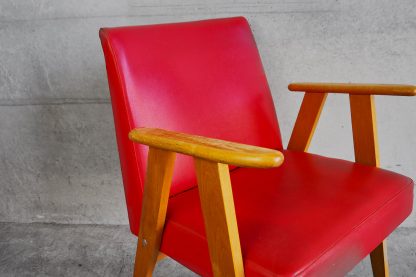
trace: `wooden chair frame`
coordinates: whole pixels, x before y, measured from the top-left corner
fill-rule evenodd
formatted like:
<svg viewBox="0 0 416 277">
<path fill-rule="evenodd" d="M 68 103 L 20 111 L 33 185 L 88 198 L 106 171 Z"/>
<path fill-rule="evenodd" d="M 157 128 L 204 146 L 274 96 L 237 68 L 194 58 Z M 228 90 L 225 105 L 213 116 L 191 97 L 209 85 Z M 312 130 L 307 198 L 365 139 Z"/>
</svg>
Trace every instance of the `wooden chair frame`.
<svg viewBox="0 0 416 277">
<path fill-rule="evenodd" d="M 148 164 L 144 192 L 142 213 L 135 261 L 134 276 L 151 276 L 157 261 L 165 256 L 159 251 L 164 226 L 175 157 L 175 153 L 181 153 L 194 157 L 197 178 L 212 267 L 214 276 L 244 276 L 244 270 L 228 165 L 263 168 L 276 167 L 282 164 L 284 158 L 281 152 L 274 150 L 158 129 L 142 128 L 133 130 L 128 134 L 131 140 L 149 146 Z M 356 162 L 379 167 L 379 158 L 374 99 L 374 95 L 389 95 L 416 96 L 416 87 L 408 85 L 339 84 L 325 83 L 295 83 L 289 85 L 289 90 L 306 92 L 289 141 L 288 150 L 307 151 L 313 135 L 328 93 L 349 93 L 355 157 Z M 385 240 L 370 253 L 374 277 L 389 275 Z"/>
</svg>

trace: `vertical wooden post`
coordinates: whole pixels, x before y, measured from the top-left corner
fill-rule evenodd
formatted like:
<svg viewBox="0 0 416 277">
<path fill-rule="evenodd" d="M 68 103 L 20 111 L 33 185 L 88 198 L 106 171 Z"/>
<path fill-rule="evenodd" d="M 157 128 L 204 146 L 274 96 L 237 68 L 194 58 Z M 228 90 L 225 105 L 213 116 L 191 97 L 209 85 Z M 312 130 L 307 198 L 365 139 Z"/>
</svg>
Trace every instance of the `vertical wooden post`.
<svg viewBox="0 0 416 277">
<path fill-rule="evenodd" d="M 370 254 L 371 263 L 374 277 L 379 277 L 383 276 L 388 277 L 389 275 L 389 270 L 387 252 L 387 243 L 385 239 L 384 241 L 375 248 Z"/>
<path fill-rule="evenodd" d="M 356 162 L 367 165 L 375 166 L 379 167 L 379 155 L 378 140 L 376 122 L 376 114 L 375 109 L 374 96 L 370 95 L 350 95 L 350 104 L 353 135 L 355 158 Z"/>
<path fill-rule="evenodd" d="M 199 192 L 203 213 L 211 261 L 214 276 L 244 276 L 244 271 L 239 237 L 229 172 L 228 165 L 195 158 L 195 162 Z"/>
<path fill-rule="evenodd" d="M 151 147 L 149 149 L 147 170 L 143 198 L 143 203 L 135 262 L 134 275 L 136 277 L 151 276 L 158 258 L 160 246 L 165 220 L 173 169 L 175 157 L 175 153 Z"/>
<path fill-rule="evenodd" d="M 287 149 L 291 150 L 302 151 L 306 152 L 309 146 L 317 125 L 322 110 L 328 93 L 308 93 L 306 92 L 303 99 L 292 133 L 289 141 Z"/>
<path fill-rule="evenodd" d="M 355 158 L 357 163 L 379 167 L 379 154 L 376 121 L 376 116 L 374 99 L 374 95 L 350 95 L 350 101 L 351 115 L 353 134 Z M 373 272 L 374 277 L 389 277 L 389 272 L 387 256 L 386 241 L 384 241 L 372 251 L 370 255 Z"/>
</svg>

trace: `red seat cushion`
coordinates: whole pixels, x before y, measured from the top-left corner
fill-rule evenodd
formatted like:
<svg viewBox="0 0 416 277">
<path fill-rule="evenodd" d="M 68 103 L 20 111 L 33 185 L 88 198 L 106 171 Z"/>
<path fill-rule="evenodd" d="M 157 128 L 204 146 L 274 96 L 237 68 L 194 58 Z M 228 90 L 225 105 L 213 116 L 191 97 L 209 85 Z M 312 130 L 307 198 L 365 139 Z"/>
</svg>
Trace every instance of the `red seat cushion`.
<svg viewBox="0 0 416 277">
<path fill-rule="evenodd" d="M 231 176 L 246 276 L 301 276 L 305 275 L 332 276 L 341 276 L 350 270 L 396 228 L 411 213 L 413 196 L 413 183 L 411 179 L 385 170 L 344 161 L 300 152 L 284 151 L 285 161 L 281 167 L 270 169 L 255 169 L 239 168 L 232 171 Z M 194 188 L 172 197 L 169 202 L 167 219 L 161 250 L 171 257 L 197 273 L 204 275 L 212 275 L 198 191 Z"/>
</svg>

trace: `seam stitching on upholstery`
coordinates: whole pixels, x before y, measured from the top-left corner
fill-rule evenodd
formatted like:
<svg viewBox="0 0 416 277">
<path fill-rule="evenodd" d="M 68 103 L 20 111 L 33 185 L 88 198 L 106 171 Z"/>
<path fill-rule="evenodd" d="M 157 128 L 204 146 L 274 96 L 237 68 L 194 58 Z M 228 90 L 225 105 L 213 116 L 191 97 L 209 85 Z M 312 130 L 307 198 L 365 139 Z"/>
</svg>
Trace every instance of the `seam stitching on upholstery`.
<svg viewBox="0 0 416 277">
<path fill-rule="evenodd" d="M 177 196 L 182 195 L 182 194 L 198 188 L 198 184 L 195 184 L 197 185 L 192 185 L 194 186 L 190 187 L 189 188 L 182 191 L 180 191 L 174 194 L 170 195 L 169 199 L 170 198 L 173 198 Z"/>
<path fill-rule="evenodd" d="M 206 240 L 207 242 L 206 237 L 205 237 L 197 232 L 188 227 L 184 226 L 184 225 L 179 223 L 172 220 L 168 220 L 172 223 L 170 224 L 173 224 L 187 231 L 204 240 L 205 242 Z"/>
</svg>

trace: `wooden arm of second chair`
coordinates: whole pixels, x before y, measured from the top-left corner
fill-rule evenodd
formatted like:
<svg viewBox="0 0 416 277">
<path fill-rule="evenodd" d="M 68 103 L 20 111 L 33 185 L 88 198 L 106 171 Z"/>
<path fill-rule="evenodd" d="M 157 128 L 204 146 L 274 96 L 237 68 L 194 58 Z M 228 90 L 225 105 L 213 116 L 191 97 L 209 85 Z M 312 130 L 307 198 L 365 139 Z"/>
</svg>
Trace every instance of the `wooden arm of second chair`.
<svg viewBox="0 0 416 277">
<path fill-rule="evenodd" d="M 149 149 L 146 180 L 144 188 L 142 212 L 135 264 L 134 276 L 150 276 L 156 263 L 159 252 L 165 219 L 175 157 L 175 153 L 181 153 L 194 157 L 199 193 L 204 219 L 212 267 L 214 276 L 244 276 L 244 269 L 230 178 L 228 164 L 246 167 L 266 168 L 279 166 L 283 161 L 283 154 L 279 151 L 215 139 L 152 128 L 139 128 L 131 131 L 128 136 L 132 141 L 147 145 Z"/>
</svg>

